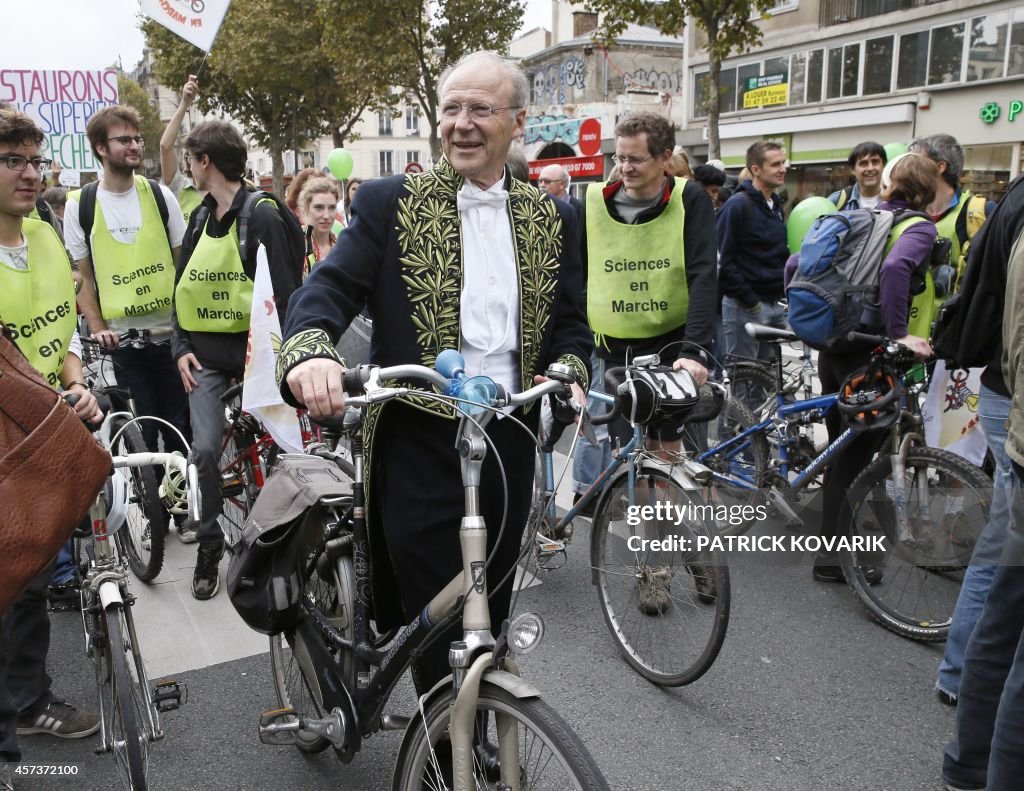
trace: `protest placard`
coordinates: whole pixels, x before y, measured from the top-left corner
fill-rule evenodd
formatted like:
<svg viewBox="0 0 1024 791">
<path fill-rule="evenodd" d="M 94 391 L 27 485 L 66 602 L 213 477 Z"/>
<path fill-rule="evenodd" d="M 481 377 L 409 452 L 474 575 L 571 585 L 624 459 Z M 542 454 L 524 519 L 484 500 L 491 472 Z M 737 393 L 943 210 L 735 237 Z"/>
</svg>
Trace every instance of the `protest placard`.
<svg viewBox="0 0 1024 791">
<path fill-rule="evenodd" d="M 99 166 L 86 136 L 86 126 L 92 115 L 105 106 L 118 104 L 117 72 L 114 68 L 95 70 L 58 70 L 0 69 L 0 101 L 7 102 L 29 115 L 39 126 L 46 137 L 45 155 L 59 163 L 62 168 L 80 171 L 96 171 Z"/>
</svg>

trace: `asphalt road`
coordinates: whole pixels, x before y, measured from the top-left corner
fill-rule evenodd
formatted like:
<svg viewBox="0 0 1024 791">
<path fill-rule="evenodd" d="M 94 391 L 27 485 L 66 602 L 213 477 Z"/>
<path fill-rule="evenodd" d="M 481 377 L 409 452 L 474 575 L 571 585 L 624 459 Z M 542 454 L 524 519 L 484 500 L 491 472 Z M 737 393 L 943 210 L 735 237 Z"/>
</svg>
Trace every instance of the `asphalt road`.
<svg viewBox="0 0 1024 791">
<path fill-rule="evenodd" d="M 938 703 L 931 688 L 942 646 L 916 644 L 889 633 L 870 621 L 849 588 L 812 582 L 809 556 L 732 556 L 733 606 L 728 636 L 718 661 L 704 677 L 689 687 L 667 690 L 649 684 L 622 662 L 602 620 L 588 571 L 589 528 L 582 522 L 564 568 L 540 574 L 543 584 L 523 592 L 521 606 L 542 612 L 548 628 L 543 646 L 522 662 L 525 675 L 541 689 L 547 701 L 579 732 L 613 788 L 634 791 L 661 789 L 797 791 L 845 790 L 908 791 L 940 789 L 941 748 L 951 733 L 954 712 Z M 331 751 L 309 758 L 292 748 L 262 745 L 257 738 L 257 714 L 276 705 L 266 654 L 206 666 L 177 675 L 188 684 L 189 703 L 164 717 L 166 739 L 150 747 L 151 789 L 190 791 L 213 789 L 347 789 L 369 791 L 388 788 L 401 735 L 390 732 L 372 737 L 350 765 L 339 764 Z M 94 756 L 95 738 L 68 742 L 37 736 L 24 738 L 25 764 L 53 764 L 75 768 L 75 777 L 17 777 L 18 791 L 112 789 L 116 783 L 111 756 Z M 85 706 L 96 705 L 92 668 L 83 655 L 77 615 L 54 614 L 51 664 L 55 692 Z M 407 711 L 412 707 L 411 686 L 402 684 L 392 710 Z M 170 609 L 158 616 L 172 635 L 182 615 Z"/>
</svg>

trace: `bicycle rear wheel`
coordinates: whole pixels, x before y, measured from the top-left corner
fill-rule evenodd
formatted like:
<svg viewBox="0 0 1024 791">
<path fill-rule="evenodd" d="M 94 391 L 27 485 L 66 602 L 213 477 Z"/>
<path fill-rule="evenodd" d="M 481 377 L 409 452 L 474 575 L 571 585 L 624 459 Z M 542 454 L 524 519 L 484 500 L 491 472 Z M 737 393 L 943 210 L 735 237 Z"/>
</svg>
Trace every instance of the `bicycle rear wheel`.
<svg viewBox="0 0 1024 791">
<path fill-rule="evenodd" d="M 518 698 L 501 688 L 484 680 L 480 686 L 476 709 L 478 723 L 475 742 L 495 745 L 499 743 L 498 729 L 517 745 L 519 758 L 519 788 L 540 791 L 607 791 L 608 786 L 595 762 L 580 739 L 556 712 L 539 698 Z M 423 789 L 446 789 L 451 787 L 451 752 L 447 731 L 454 690 L 448 689 L 425 708 L 424 716 L 417 718 L 406 733 L 397 759 L 392 787 L 394 791 L 419 791 Z M 484 789 L 502 787 L 482 764 L 474 750 L 471 769 L 475 788 Z M 486 722 L 486 732 L 480 724 Z"/>
<path fill-rule="evenodd" d="M 965 570 L 978 537 L 987 522 L 991 496 L 991 481 L 979 470 L 954 454 L 934 448 L 919 447 L 908 451 L 905 476 L 907 524 L 902 533 L 898 523 L 890 456 L 881 455 L 853 481 L 850 488 L 851 516 L 845 534 L 873 546 L 860 550 L 840 552 L 840 559 L 848 583 L 873 618 L 890 631 L 919 641 L 940 641 L 946 639 Z M 880 567 L 884 574 L 882 581 L 873 586 L 866 581 L 864 567 Z"/>
<path fill-rule="evenodd" d="M 697 539 L 714 536 L 702 519 L 718 507 L 703 498 L 711 493 L 705 488 L 688 489 L 663 465 L 645 461 L 637 471 L 634 497 L 628 490 L 628 475 L 622 474 L 613 479 L 602 493 L 595 511 L 592 534 L 592 578 L 598 589 L 599 601 L 607 626 L 628 663 L 645 678 L 662 686 L 681 686 L 697 680 L 712 666 L 723 644 L 728 626 L 731 598 L 729 574 L 725 554 L 707 547 L 698 552 Z M 655 516 L 643 509 L 652 508 Z"/>
<path fill-rule="evenodd" d="M 130 568 L 139 580 L 147 583 L 156 578 L 161 570 L 164 557 L 167 528 L 167 515 L 160 502 L 159 491 L 155 470 L 152 466 L 123 468 L 122 472 L 130 482 L 130 495 L 125 524 L 117 533 L 117 540 L 127 558 Z M 147 452 L 147 447 L 138 425 L 120 423 L 114 427 L 114 434 L 124 427 L 111 449 L 113 455 L 121 455 Z"/>
<path fill-rule="evenodd" d="M 776 389 L 775 369 L 753 361 L 739 361 L 732 364 L 728 369 L 731 394 L 747 407 L 751 414 L 759 419 L 763 418 L 774 405 Z"/>
<path fill-rule="evenodd" d="M 684 428 L 684 444 L 689 448 L 696 448 L 695 459 L 713 471 L 713 476 L 707 487 L 707 503 L 724 506 L 736 517 L 717 523 L 717 531 L 723 535 L 741 535 L 750 529 L 757 517 L 742 518 L 742 514 L 753 514 L 752 509 L 743 510 L 747 506 L 757 506 L 764 502 L 763 488 L 768 478 L 769 450 L 764 434 L 756 432 L 730 448 L 719 448 L 723 443 L 755 425 L 758 421 L 736 396 L 727 395 L 718 418 L 701 424 L 687 424 Z M 697 432 L 706 426 L 706 438 Z"/>
<path fill-rule="evenodd" d="M 148 744 L 146 703 L 138 675 L 134 670 L 134 656 L 122 604 L 116 602 L 104 609 L 104 625 L 107 637 L 105 657 L 107 665 L 105 680 L 104 728 L 116 762 L 119 779 L 126 791 L 145 791 L 148 784 Z"/>
</svg>

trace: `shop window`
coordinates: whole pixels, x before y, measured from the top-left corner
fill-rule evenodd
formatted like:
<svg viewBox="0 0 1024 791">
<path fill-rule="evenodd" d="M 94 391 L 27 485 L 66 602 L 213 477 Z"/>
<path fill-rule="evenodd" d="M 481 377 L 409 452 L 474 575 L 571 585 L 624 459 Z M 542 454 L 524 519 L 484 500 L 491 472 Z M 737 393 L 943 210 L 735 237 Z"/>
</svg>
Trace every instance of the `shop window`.
<svg viewBox="0 0 1024 791">
<path fill-rule="evenodd" d="M 898 71 L 897 76 L 897 89 L 906 89 L 924 86 L 926 77 L 929 34 L 928 30 L 915 33 L 900 35 Z"/>
<path fill-rule="evenodd" d="M 971 20 L 970 45 L 967 66 L 967 81 L 972 81 L 1001 78 L 1003 74 L 1010 14 L 1007 12 L 975 18 Z"/>
<path fill-rule="evenodd" d="M 886 93 L 890 93 L 894 45 L 893 36 L 883 37 L 866 41 L 863 95 L 870 95 Z"/>
<path fill-rule="evenodd" d="M 828 49 L 827 99 L 840 98 L 842 85 L 842 67 L 843 51 L 841 47 Z"/>
<path fill-rule="evenodd" d="M 824 51 L 819 49 L 811 52 L 808 61 L 807 78 L 806 101 L 809 103 L 818 102 L 822 101 L 823 77 Z"/>
<path fill-rule="evenodd" d="M 1014 76 L 1024 74 L 1024 8 L 1020 8 L 1014 11 L 1013 22 L 1010 34 L 1010 42 L 1007 75 Z"/>
<path fill-rule="evenodd" d="M 935 28 L 931 32 L 931 42 L 929 58 L 928 85 L 945 84 L 959 82 L 961 78 L 961 70 L 963 58 L 964 28 L 963 22 Z"/>
<path fill-rule="evenodd" d="M 790 74 L 789 103 L 793 105 L 803 104 L 806 89 L 807 73 L 807 53 L 796 53 L 791 57 Z"/>
</svg>

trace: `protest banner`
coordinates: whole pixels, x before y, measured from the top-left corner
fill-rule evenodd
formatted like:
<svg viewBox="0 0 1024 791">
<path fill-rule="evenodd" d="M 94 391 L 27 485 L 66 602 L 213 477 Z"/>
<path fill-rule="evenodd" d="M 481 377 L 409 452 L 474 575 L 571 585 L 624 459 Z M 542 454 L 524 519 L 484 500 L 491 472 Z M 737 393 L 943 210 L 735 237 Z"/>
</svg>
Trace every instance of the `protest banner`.
<svg viewBox="0 0 1024 791">
<path fill-rule="evenodd" d="M 86 136 L 86 126 L 91 116 L 104 107 L 118 104 L 117 70 L 109 68 L 98 70 L 54 70 L 0 69 L 0 101 L 9 103 L 31 116 L 46 136 L 45 153 L 64 169 L 82 171 L 96 171 L 99 166 Z"/>
<path fill-rule="evenodd" d="M 199 3 L 192 0 L 142 0 L 141 5 L 142 13 L 200 49 L 209 52 L 229 6 L 231 0 L 205 0 Z"/>
</svg>

